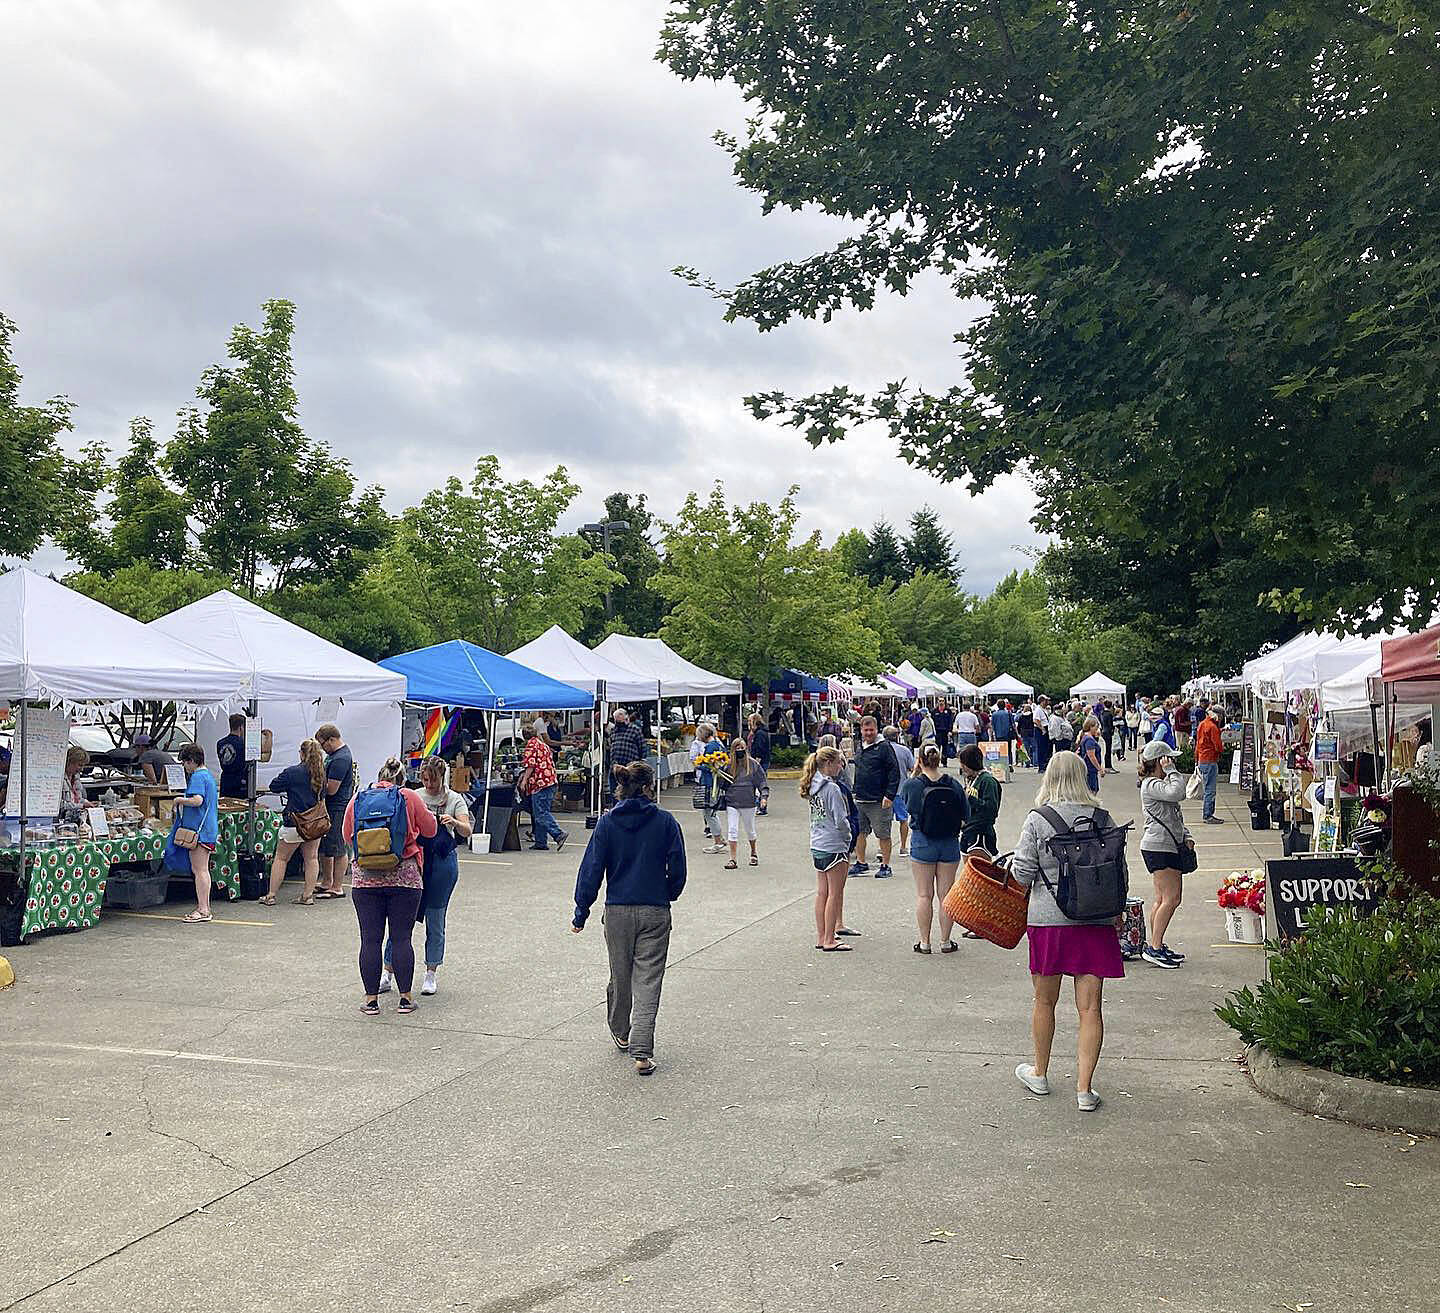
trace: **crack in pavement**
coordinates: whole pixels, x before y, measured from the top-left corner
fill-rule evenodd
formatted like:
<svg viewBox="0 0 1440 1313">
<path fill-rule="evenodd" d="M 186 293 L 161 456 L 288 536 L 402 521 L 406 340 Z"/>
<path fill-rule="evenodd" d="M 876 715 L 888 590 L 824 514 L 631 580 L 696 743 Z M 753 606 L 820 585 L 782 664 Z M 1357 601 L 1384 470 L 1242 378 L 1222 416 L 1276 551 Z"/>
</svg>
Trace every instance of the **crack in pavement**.
<svg viewBox="0 0 1440 1313">
<path fill-rule="evenodd" d="M 251 1173 L 210 1150 L 197 1142 L 177 1133 L 160 1129 L 156 1123 L 157 1117 L 148 1088 L 149 1079 L 160 1070 L 157 1064 L 152 1064 L 142 1070 L 138 1091 L 139 1100 L 145 1111 L 147 1132 L 161 1138 L 174 1141 L 185 1145 L 221 1167 L 244 1178 L 247 1184 L 255 1179 Z"/>
</svg>

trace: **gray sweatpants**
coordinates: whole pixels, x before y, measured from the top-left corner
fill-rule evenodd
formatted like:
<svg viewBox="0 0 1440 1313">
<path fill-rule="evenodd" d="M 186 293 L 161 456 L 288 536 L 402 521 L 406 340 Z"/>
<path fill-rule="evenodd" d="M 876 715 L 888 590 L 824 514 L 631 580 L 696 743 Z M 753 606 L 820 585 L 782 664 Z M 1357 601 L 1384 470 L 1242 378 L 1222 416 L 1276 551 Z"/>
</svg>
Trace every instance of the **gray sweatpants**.
<svg viewBox="0 0 1440 1313">
<path fill-rule="evenodd" d="M 604 912 L 604 924 L 611 976 L 607 991 L 608 1024 L 613 1035 L 629 1041 L 629 1052 L 633 1058 L 653 1057 L 654 1033 L 668 951 L 671 923 L 671 909 L 644 905 L 607 905 Z"/>
</svg>

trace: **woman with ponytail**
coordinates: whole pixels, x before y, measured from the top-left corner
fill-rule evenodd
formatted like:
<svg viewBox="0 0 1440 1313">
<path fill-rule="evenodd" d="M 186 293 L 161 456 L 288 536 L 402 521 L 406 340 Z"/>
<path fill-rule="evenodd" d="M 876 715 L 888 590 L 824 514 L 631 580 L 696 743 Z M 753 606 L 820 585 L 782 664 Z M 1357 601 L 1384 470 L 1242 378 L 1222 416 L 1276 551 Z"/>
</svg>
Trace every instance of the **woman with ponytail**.
<svg viewBox="0 0 1440 1313">
<path fill-rule="evenodd" d="M 295 824 L 295 816 L 314 807 L 325 795 L 326 775 L 324 754 L 315 739 L 307 738 L 300 745 L 298 763 L 288 767 L 270 782 L 268 792 L 285 796 L 283 825 L 272 864 L 269 891 L 258 901 L 267 906 L 274 906 L 290 860 L 297 848 L 301 850 L 303 867 L 303 892 L 292 901 L 301 905 L 313 905 L 318 874 L 318 858 L 321 839 L 303 840 Z"/>
</svg>

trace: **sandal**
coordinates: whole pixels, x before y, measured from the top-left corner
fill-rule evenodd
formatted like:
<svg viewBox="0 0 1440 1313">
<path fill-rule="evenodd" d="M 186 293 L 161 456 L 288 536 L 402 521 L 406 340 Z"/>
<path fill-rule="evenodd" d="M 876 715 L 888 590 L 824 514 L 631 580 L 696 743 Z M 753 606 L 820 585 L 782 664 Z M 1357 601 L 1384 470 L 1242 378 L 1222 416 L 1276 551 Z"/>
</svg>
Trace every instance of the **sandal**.
<svg viewBox="0 0 1440 1313">
<path fill-rule="evenodd" d="M 932 949 L 928 946 L 923 946 L 918 942 L 913 945 L 913 951 L 918 954 L 929 955 L 932 953 Z"/>
<path fill-rule="evenodd" d="M 313 894 L 307 897 L 302 894 L 297 896 L 291 900 L 293 904 L 300 905 L 309 906 L 314 904 L 317 897 Z"/>
<path fill-rule="evenodd" d="M 730 860 L 725 864 L 723 869 L 730 870 L 738 869 L 736 860 Z"/>
<path fill-rule="evenodd" d="M 197 909 L 187 915 L 182 919 L 184 923 L 191 924 L 198 924 L 209 923 L 214 919 L 212 913 L 202 913 Z"/>
<path fill-rule="evenodd" d="M 752 855 L 749 859 L 749 865 L 753 867 L 759 865 L 758 856 Z"/>
<path fill-rule="evenodd" d="M 276 895 L 267 894 L 262 896 L 257 900 L 259 904 L 263 906 L 272 907 L 276 905 Z"/>
<path fill-rule="evenodd" d="M 832 947 L 827 947 L 821 946 L 823 951 L 828 953 L 853 951 L 851 946 L 843 944 L 837 944 Z"/>
<path fill-rule="evenodd" d="M 315 896 L 317 898 L 329 899 L 342 898 L 346 896 L 344 890 L 317 889 Z"/>
<path fill-rule="evenodd" d="M 948 940 L 941 950 L 942 954 L 950 954 L 958 951 L 959 945 L 952 940 Z"/>
</svg>

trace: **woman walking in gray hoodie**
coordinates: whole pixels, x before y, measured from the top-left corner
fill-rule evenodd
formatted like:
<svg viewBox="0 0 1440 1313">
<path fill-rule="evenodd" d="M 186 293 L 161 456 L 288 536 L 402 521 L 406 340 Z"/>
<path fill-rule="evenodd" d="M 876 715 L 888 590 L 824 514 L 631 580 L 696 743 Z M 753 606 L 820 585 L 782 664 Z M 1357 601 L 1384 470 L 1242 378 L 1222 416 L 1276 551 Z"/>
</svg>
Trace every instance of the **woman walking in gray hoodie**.
<svg viewBox="0 0 1440 1313">
<path fill-rule="evenodd" d="M 828 952 L 852 951 L 850 946 L 839 942 L 837 933 L 842 917 L 844 888 L 848 873 L 849 851 L 853 841 L 847 802 L 836 778 L 844 768 L 844 757 L 835 747 L 821 747 L 808 757 L 802 770 L 799 791 L 811 808 L 810 848 L 817 881 L 815 916 L 818 949 Z"/>
</svg>

